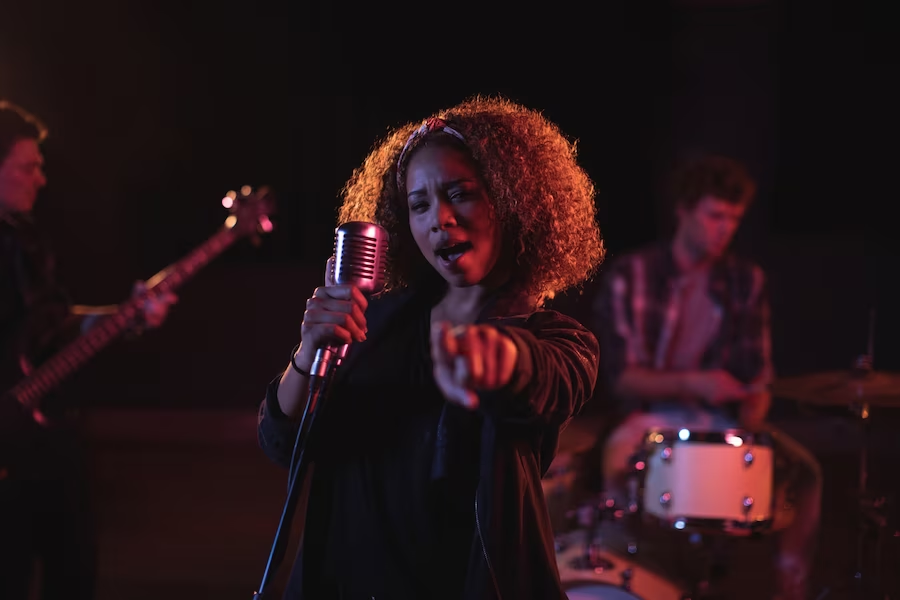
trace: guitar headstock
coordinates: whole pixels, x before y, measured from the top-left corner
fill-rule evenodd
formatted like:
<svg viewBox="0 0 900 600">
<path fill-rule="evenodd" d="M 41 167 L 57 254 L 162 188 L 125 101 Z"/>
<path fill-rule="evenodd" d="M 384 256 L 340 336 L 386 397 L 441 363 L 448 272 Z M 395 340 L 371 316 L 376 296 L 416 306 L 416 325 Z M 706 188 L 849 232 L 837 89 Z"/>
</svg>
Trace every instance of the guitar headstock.
<svg viewBox="0 0 900 600">
<path fill-rule="evenodd" d="M 225 226 L 233 231 L 237 236 L 257 236 L 261 234 L 266 234 L 272 231 L 273 225 L 269 217 L 274 211 L 275 205 L 273 196 L 269 188 L 264 186 L 254 191 L 250 186 L 243 186 L 237 191 L 229 191 L 222 199 L 222 205 L 229 210 L 230 215 L 226 218 Z"/>
</svg>

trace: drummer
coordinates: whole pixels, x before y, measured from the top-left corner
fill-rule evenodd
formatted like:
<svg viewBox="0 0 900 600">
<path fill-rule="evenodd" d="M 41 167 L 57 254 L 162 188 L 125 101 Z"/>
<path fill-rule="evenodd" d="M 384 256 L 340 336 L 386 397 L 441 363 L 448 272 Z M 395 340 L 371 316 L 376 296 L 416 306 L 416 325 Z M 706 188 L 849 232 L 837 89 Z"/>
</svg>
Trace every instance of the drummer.
<svg viewBox="0 0 900 600">
<path fill-rule="evenodd" d="M 779 551 L 775 563 L 779 600 L 798 600 L 805 597 L 819 523 L 821 496 L 821 470 L 814 456 L 801 445 L 765 423 L 772 397 L 769 388 L 773 377 L 766 282 L 762 268 L 735 255 L 730 249 L 733 236 L 756 195 L 756 184 L 743 164 L 723 156 L 706 156 L 682 164 L 672 174 L 670 192 L 672 227 L 665 239 L 609 261 L 591 307 L 593 327 L 601 342 L 601 382 L 613 397 L 621 420 L 606 439 L 602 452 L 604 492 L 625 502 L 625 479 L 630 470 L 630 461 L 649 428 L 717 430 L 734 427 L 771 433 L 777 458 L 776 485 L 794 505 L 794 517 L 779 535 Z"/>
</svg>

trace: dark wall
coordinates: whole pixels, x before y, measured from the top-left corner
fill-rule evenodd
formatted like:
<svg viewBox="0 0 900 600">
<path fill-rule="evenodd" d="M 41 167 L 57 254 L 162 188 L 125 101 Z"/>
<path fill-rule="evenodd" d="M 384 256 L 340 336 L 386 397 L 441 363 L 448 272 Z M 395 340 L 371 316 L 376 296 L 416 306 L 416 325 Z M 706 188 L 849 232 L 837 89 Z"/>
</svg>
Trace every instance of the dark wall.
<svg viewBox="0 0 900 600">
<path fill-rule="evenodd" d="M 239 242 L 182 289 L 180 302 L 165 327 L 139 342 L 121 342 L 78 374 L 67 390 L 99 405 L 253 405 L 298 338 L 302 308 L 329 254 L 339 189 L 374 141 L 389 128 L 476 93 L 500 93 L 541 108 L 579 142 L 582 161 L 598 185 L 598 216 L 612 257 L 658 235 L 658 183 L 673 159 L 691 151 L 714 150 L 745 159 L 760 182 L 760 194 L 735 244 L 767 267 L 772 285 L 776 360 L 783 373 L 842 367 L 864 349 L 869 309 L 878 307 L 876 366 L 900 369 L 895 273 L 897 248 L 887 210 L 893 202 L 897 96 L 889 85 L 897 62 L 886 43 L 887 29 L 873 5 L 827 2 L 660 3 L 638 15 L 609 3 L 590 36 L 537 37 L 520 43 L 485 39 L 462 45 L 440 36 L 400 36 L 365 49 L 349 35 L 302 32 L 288 2 L 204 9 L 188 4 L 125 4 L 104 0 L 84 7 L 40 2 L 19 5 L 0 27 L 0 93 L 40 114 L 52 130 L 45 146 L 50 181 L 37 210 L 59 250 L 61 273 L 78 302 L 103 303 L 124 299 L 135 279 L 145 278 L 184 255 L 214 232 L 227 216 L 219 201 L 224 192 L 244 184 L 273 186 L 279 197 L 275 231 L 258 247 Z M 587 307 L 584 295 L 562 297 L 559 308 L 582 316 Z"/>
</svg>

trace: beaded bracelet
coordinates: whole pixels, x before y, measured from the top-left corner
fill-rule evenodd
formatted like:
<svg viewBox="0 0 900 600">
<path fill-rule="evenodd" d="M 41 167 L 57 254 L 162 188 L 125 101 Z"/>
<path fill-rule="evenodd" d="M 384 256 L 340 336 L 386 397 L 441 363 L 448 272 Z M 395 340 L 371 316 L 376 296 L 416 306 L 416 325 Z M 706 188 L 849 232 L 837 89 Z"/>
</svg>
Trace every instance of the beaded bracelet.
<svg viewBox="0 0 900 600">
<path fill-rule="evenodd" d="M 297 344 L 293 349 L 291 353 L 291 365 L 294 370 L 300 374 L 310 378 L 310 373 L 302 369 L 296 364 L 295 360 L 296 354 L 300 348 L 300 344 Z"/>
</svg>

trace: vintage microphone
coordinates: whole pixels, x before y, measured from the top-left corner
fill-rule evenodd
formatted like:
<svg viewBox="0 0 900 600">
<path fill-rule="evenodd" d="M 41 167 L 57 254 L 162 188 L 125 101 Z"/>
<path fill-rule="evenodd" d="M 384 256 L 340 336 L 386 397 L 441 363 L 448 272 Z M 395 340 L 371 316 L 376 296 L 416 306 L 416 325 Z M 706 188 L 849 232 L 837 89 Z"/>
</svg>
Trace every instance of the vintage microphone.
<svg viewBox="0 0 900 600">
<path fill-rule="evenodd" d="M 287 497 L 263 577 L 259 589 L 253 593 L 253 600 L 263 600 L 266 588 L 275 570 L 283 561 L 295 509 L 306 474 L 308 463 L 305 458 L 305 453 L 316 417 L 325 401 L 333 376 L 348 352 L 349 345 L 318 347 L 310 373 L 307 402 L 299 426 L 291 459 Z M 336 229 L 332 278 L 335 284 L 354 284 L 367 296 L 381 291 L 384 286 L 388 234 L 384 228 L 374 223 L 355 221 L 345 223 Z"/>
<path fill-rule="evenodd" d="M 354 284 L 366 296 L 380 292 L 384 285 L 385 260 L 387 247 L 387 233 L 380 225 L 366 222 L 347 222 L 336 230 L 334 249 L 335 259 L 332 266 L 332 278 L 336 284 Z M 311 370 L 311 385 L 327 385 L 335 369 L 346 355 L 349 345 L 345 344 L 340 347 L 330 347 L 318 348 Z"/>
</svg>

